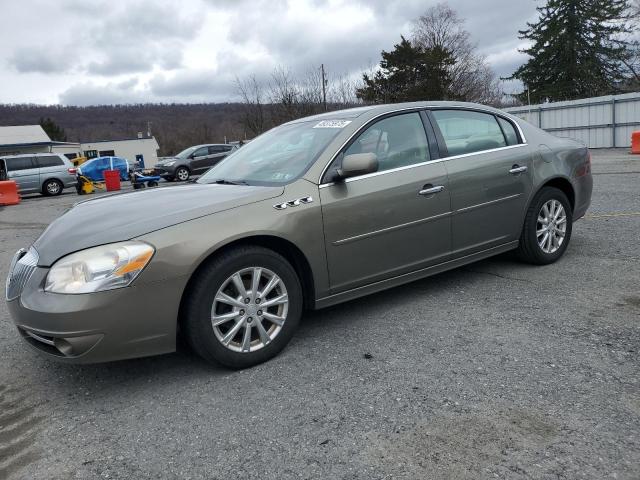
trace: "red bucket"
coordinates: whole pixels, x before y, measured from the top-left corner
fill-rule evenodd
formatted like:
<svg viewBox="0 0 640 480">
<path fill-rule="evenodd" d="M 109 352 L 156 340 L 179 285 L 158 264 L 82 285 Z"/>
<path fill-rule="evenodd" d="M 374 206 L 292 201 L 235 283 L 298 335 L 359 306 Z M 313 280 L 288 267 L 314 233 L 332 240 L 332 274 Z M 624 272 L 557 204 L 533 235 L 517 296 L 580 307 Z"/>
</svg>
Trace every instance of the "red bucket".
<svg viewBox="0 0 640 480">
<path fill-rule="evenodd" d="M 117 170 L 107 170 L 103 172 L 103 176 L 105 181 L 105 186 L 107 191 L 117 191 L 121 189 L 120 178 L 120 172 Z"/>
</svg>

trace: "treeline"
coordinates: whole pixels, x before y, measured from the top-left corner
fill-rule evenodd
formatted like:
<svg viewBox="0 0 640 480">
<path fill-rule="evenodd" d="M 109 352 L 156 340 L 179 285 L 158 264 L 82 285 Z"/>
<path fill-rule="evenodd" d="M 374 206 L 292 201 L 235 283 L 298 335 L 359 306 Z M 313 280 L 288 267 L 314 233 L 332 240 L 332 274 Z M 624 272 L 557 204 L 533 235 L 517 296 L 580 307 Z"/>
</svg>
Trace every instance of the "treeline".
<svg viewBox="0 0 640 480">
<path fill-rule="evenodd" d="M 14 105 L 0 105 L 0 126 L 38 124 L 44 119 L 50 119 L 63 128 L 67 141 L 74 142 L 136 138 L 139 131 L 146 135 L 149 128 L 160 144 L 160 155 L 172 155 L 189 146 L 201 143 L 215 143 L 242 139 L 254 136 L 250 132 L 246 132 L 241 122 L 243 107 L 237 103 L 224 103 L 220 104 L 146 104 L 89 106 L 85 107 L 52 105 L 48 106 L 24 104 Z"/>
</svg>

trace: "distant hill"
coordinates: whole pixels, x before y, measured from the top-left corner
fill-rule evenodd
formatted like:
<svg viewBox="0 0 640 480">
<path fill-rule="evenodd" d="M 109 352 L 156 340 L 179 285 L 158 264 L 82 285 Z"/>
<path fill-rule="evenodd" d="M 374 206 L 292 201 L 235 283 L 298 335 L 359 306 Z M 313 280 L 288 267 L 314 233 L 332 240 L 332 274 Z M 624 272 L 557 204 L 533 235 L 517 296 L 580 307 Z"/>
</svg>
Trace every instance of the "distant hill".
<svg viewBox="0 0 640 480">
<path fill-rule="evenodd" d="M 201 143 L 215 143 L 234 140 L 245 139 L 245 132 L 241 123 L 242 105 L 237 103 L 222 103 L 220 104 L 147 104 L 81 107 L 52 105 L 48 106 L 26 104 L 10 105 L 0 105 L 0 126 L 13 125 L 38 124 L 41 118 L 50 118 L 57 124 L 64 129 L 69 141 L 90 141 L 135 138 L 139 131 L 146 135 L 148 122 L 151 122 L 151 132 L 160 144 L 160 155 L 172 155 L 189 146 Z"/>
</svg>

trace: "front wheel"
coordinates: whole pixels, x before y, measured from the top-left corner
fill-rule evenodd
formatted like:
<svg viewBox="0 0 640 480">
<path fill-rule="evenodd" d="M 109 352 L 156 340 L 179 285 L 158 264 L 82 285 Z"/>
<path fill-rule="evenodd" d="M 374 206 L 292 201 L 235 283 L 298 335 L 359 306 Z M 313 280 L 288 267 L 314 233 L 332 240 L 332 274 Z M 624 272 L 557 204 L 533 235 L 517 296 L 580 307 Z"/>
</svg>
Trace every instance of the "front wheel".
<svg viewBox="0 0 640 480">
<path fill-rule="evenodd" d="M 544 187 L 535 196 L 527 212 L 517 252 L 521 259 L 529 263 L 540 265 L 550 264 L 558 260 L 564 253 L 568 246 L 572 231 L 572 212 L 571 205 L 566 196 L 561 190 L 553 187 Z"/>
<path fill-rule="evenodd" d="M 301 285 L 296 273 L 286 259 L 272 250 L 255 246 L 248 246 L 234 249 L 222 254 L 203 266 L 191 282 L 182 313 L 182 320 L 187 340 L 195 351 L 205 359 L 233 368 L 246 368 L 263 362 L 273 357 L 285 347 L 292 337 L 300 321 L 303 306 Z"/>
<path fill-rule="evenodd" d="M 185 167 L 180 167 L 176 169 L 175 174 L 175 178 L 180 181 L 187 181 L 189 178 L 190 174 L 189 170 Z"/>
</svg>

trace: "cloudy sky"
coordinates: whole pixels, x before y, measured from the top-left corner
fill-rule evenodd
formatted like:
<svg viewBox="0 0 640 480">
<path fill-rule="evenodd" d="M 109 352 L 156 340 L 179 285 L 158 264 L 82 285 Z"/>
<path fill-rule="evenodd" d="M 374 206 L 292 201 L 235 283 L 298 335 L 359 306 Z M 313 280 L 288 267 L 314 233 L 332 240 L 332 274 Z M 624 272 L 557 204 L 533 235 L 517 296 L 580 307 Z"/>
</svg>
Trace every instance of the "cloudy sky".
<svg viewBox="0 0 640 480">
<path fill-rule="evenodd" d="M 232 101 L 237 99 L 234 80 L 252 74 L 264 78 L 277 66 L 284 66 L 294 72 L 306 71 L 323 63 L 330 74 L 355 74 L 377 63 L 381 49 L 390 50 L 401 34 L 410 35 L 412 21 L 437 0 L 46 0 L 0 0 L 2 16 L 0 31 L 0 103 L 33 103 L 77 105 L 148 102 L 175 102 Z M 507 76 L 524 60 L 517 50 L 523 46 L 516 32 L 536 17 L 536 0 L 449 0 L 449 4 L 464 18 L 472 39 L 499 75 Z"/>
</svg>

